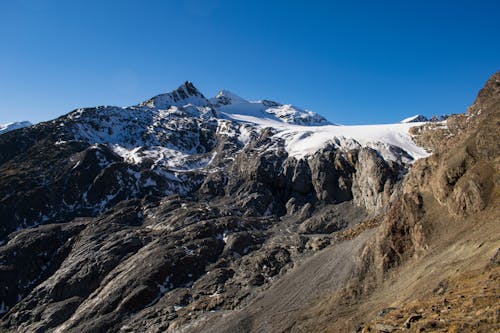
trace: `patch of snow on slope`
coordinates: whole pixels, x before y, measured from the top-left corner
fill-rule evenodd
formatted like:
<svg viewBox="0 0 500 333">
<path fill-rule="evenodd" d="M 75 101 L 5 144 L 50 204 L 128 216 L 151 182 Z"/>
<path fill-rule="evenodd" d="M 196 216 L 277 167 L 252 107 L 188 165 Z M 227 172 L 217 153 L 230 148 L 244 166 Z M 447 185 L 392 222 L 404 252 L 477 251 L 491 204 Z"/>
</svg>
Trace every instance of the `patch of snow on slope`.
<svg viewBox="0 0 500 333">
<path fill-rule="evenodd" d="M 140 164 L 145 162 L 145 160 L 149 160 L 152 164 L 151 168 L 160 167 L 175 171 L 190 171 L 200 169 L 208 165 L 212 158 L 212 154 L 189 154 L 173 149 L 161 146 L 139 147 L 129 149 L 116 144 L 111 146 L 112 150 L 117 154 L 123 158 L 125 162 L 132 164 Z"/>
</svg>

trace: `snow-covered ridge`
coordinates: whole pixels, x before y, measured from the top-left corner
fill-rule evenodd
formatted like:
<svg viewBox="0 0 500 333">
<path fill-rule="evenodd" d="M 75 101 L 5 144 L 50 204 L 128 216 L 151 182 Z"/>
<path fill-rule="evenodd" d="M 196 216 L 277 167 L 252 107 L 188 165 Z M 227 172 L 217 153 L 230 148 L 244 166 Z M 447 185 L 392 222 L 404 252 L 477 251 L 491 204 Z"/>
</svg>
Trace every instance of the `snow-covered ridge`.
<svg viewBox="0 0 500 333">
<path fill-rule="evenodd" d="M 177 89 L 169 93 L 161 94 L 139 104 L 138 107 L 146 107 L 154 109 L 166 109 L 172 106 L 182 107 L 189 104 L 199 106 L 205 106 L 208 104 L 208 100 L 198 90 L 190 81 L 187 81 Z"/>
<path fill-rule="evenodd" d="M 1 134 L 17 129 L 30 126 L 32 125 L 32 123 L 28 121 L 21 121 L 19 122 L 13 122 L 5 124 L 0 124 L 0 134 Z"/>
<path fill-rule="evenodd" d="M 103 107 L 80 109 L 69 114 L 70 124 L 65 128 L 71 131 L 74 138 L 94 144 L 105 144 L 130 164 L 150 163 L 152 170 L 172 172 L 174 178 L 181 172 L 197 170 L 208 170 L 224 159 L 231 159 L 235 156 L 221 156 L 221 150 L 216 159 L 218 142 L 227 141 L 233 145 L 232 154 L 257 138 L 264 128 L 274 128 L 272 144 L 265 149 L 283 149 L 291 156 L 298 158 L 306 158 L 327 145 L 332 145 L 343 150 L 365 147 L 370 147 L 378 151 L 385 159 L 409 163 L 428 154 L 425 150 L 414 143 L 409 133 L 409 128 L 420 124 L 415 122 L 383 125 L 345 126 L 334 125 L 318 114 L 290 105 L 267 100 L 249 101 L 227 90 L 222 90 L 216 97 L 208 99 L 189 81 L 170 93 L 161 94 L 135 106 L 122 108 L 118 107 Z"/>
<path fill-rule="evenodd" d="M 330 124 L 325 118 L 312 111 L 304 110 L 289 104 L 283 104 L 276 102 L 267 100 L 255 101 L 249 101 L 227 90 L 222 90 L 213 98 L 207 99 L 191 82 L 187 81 L 177 89 L 169 93 L 161 94 L 139 104 L 134 108 L 147 108 L 153 110 L 169 109 L 173 107 L 184 108 L 188 107 L 201 108 L 199 107 L 209 108 L 216 112 L 219 118 L 233 118 L 237 119 L 239 115 L 252 116 L 260 118 L 268 118 L 280 122 L 307 126 L 326 125 Z"/>
<path fill-rule="evenodd" d="M 249 101 L 227 90 L 221 90 L 216 97 L 210 99 L 209 101 L 212 106 L 217 112 L 219 117 L 224 118 L 242 121 L 246 117 L 262 118 L 284 123 L 309 126 L 327 125 L 331 124 L 325 118 L 314 112 L 301 109 L 290 104 L 283 104 L 276 102 L 267 100 Z"/>
</svg>

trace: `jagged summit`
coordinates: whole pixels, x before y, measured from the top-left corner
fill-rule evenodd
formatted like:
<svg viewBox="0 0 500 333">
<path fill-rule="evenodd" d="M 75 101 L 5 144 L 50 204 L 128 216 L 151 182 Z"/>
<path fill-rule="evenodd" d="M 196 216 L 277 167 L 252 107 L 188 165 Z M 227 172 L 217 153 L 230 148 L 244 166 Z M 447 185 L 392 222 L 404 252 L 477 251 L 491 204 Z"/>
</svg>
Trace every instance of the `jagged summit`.
<svg viewBox="0 0 500 333">
<path fill-rule="evenodd" d="M 194 85 L 191 81 L 185 81 L 185 83 L 178 88 L 178 90 L 181 89 L 187 91 L 188 94 L 192 96 L 203 96 L 199 91 Z"/>
<path fill-rule="evenodd" d="M 204 114 L 202 115 L 211 114 L 218 118 L 242 121 L 260 124 L 263 122 L 271 121 L 298 125 L 308 126 L 331 125 L 323 116 L 311 111 L 301 109 L 290 104 L 283 104 L 273 101 L 266 100 L 254 101 L 249 101 L 235 94 L 228 90 L 221 90 L 215 97 L 208 99 L 196 88 L 192 82 L 187 81 L 174 91 L 158 95 L 136 106 L 140 108 L 145 108 L 161 110 L 167 110 L 174 106 L 178 110 L 184 110 L 188 115 Z"/>
<path fill-rule="evenodd" d="M 152 108 L 165 109 L 171 106 L 183 106 L 188 104 L 192 104 L 198 106 L 206 106 L 208 103 L 208 101 L 202 93 L 196 88 L 192 82 L 188 81 L 181 85 L 175 90 L 171 92 L 163 94 L 158 95 L 146 101 L 139 104 L 140 107 L 148 107 Z"/>
</svg>

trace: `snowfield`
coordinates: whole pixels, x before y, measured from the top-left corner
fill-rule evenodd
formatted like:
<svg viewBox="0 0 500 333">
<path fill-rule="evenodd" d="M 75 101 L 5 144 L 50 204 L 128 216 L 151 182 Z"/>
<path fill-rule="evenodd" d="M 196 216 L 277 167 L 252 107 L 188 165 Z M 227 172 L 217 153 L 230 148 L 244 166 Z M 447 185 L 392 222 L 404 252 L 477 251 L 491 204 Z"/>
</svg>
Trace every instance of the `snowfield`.
<svg viewBox="0 0 500 333">
<path fill-rule="evenodd" d="M 296 126 L 291 126 L 279 132 L 277 135 L 285 139 L 287 151 L 290 155 L 298 158 L 302 158 L 313 153 L 328 144 L 334 144 L 340 148 L 349 149 L 357 148 L 365 146 L 378 150 L 385 159 L 393 160 L 397 159 L 396 154 L 391 150 L 392 146 L 398 147 L 406 151 L 414 160 L 429 156 L 428 152 L 414 143 L 409 133 L 409 129 L 414 126 L 424 124 L 422 123 L 414 123 L 412 124 L 361 125 L 351 126 L 316 126 L 312 127 Z"/>
<path fill-rule="evenodd" d="M 270 108 L 266 108 L 262 101 L 249 102 L 239 97 L 231 97 L 238 102 L 218 108 L 217 112 L 224 118 L 237 122 L 253 124 L 261 129 L 270 127 L 275 129 L 279 132 L 275 136 L 285 139 L 288 154 L 297 158 L 303 158 L 314 153 L 329 144 L 335 145 L 342 149 L 352 149 L 367 146 L 379 151 L 385 159 L 396 160 L 399 154 L 393 151 L 392 147 L 399 147 L 405 151 L 415 160 L 430 155 L 427 151 L 414 143 L 409 133 L 409 128 L 424 124 L 424 122 L 405 122 L 392 124 L 374 125 L 361 125 L 347 126 L 330 124 L 324 118 L 313 112 L 301 110 L 290 105 L 283 105 L 279 104 Z M 309 119 L 309 125 L 302 125 L 301 119 Z M 230 96 L 235 96 L 232 92 Z M 412 162 L 408 160 L 404 162 Z"/>
</svg>

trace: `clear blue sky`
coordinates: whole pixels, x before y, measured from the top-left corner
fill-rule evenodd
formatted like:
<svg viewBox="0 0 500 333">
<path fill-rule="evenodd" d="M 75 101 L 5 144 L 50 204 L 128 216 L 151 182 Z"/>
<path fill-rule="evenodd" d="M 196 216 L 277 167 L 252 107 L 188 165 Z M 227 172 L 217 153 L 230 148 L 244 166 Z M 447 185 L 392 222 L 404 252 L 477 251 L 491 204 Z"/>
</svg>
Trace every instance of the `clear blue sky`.
<svg viewBox="0 0 500 333">
<path fill-rule="evenodd" d="M 427 115 L 464 112 L 488 77 L 500 68 L 500 1 L 239 1 L 179 0 L 173 1 L 119 0 L 0 0 L 0 123 L 18 120 L 41 121 L 51 119 L 82 106 L 135 104 L 156 94 L 172 90 L 186 80 L 192 81 L 207 96 L 214 96 L 222 87 L 249 99 L 270 99 L 293 104 L 316 111 L 334 122 L 348 124 L 394 122 L 417 113 Z"/>
</svg>

